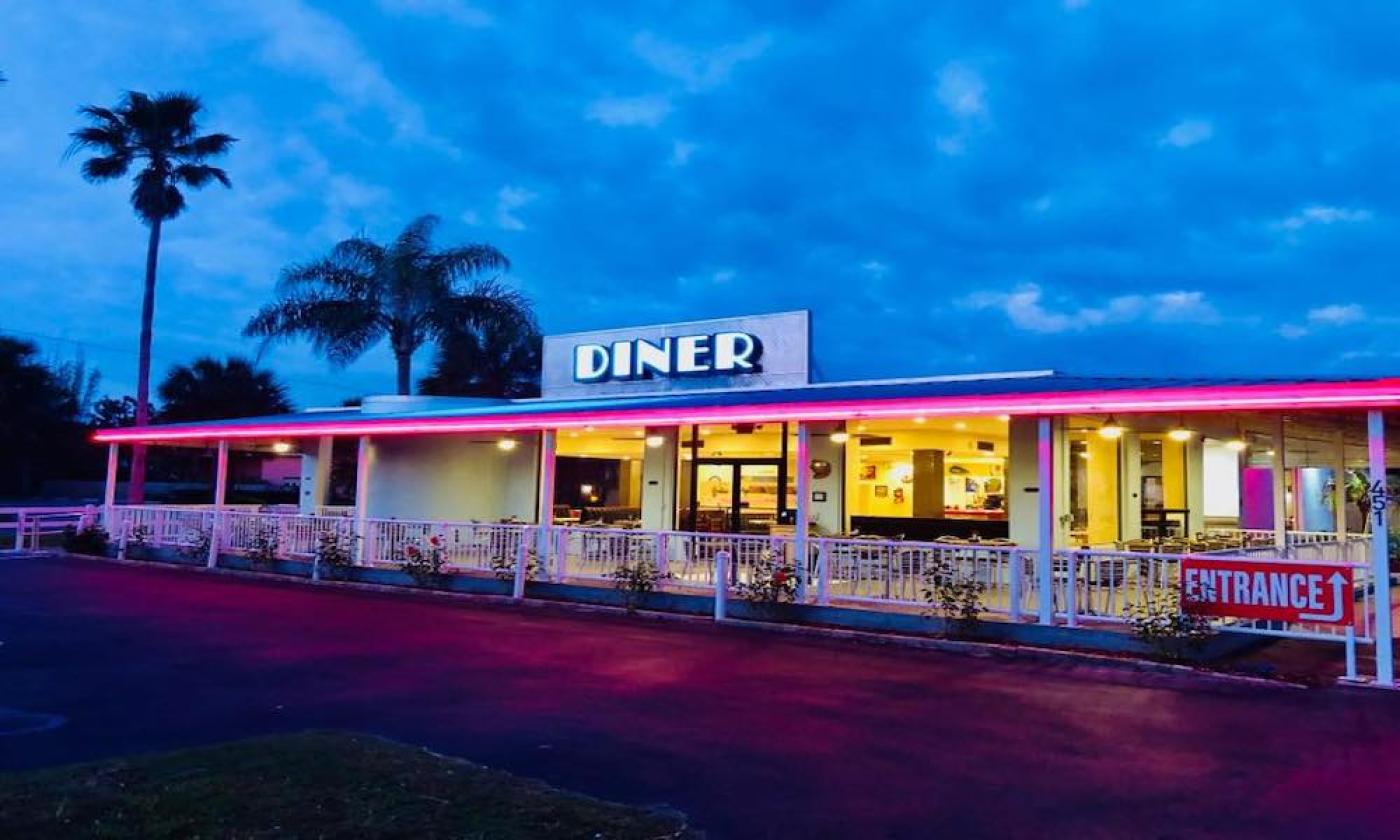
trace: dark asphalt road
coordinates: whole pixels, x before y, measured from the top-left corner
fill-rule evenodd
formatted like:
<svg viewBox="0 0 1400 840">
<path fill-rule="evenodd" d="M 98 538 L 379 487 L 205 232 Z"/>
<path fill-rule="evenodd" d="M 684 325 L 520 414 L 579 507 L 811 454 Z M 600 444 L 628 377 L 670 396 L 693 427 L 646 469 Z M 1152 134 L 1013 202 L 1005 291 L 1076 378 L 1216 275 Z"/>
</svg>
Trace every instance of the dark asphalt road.
<svg viewBox="0 0 1400 840">
<path fill-rule="evenodd" d="M 907 837 L 941 835 L 1239 836 L 1400 835 L 1400 696 L 1384 692 L 1260 688 L 1067 664 L 995 660 L 694 624 L 394 596 L 78 560 L 0 557 L 0 707 L 66 717 L 66 724 L 40 733 L 0 735 L 0 768 L 19 768 L 317 727 L 371 731 L 604 797 L 637 804 L 669 803 L 716 837 Z"/>
</svg>

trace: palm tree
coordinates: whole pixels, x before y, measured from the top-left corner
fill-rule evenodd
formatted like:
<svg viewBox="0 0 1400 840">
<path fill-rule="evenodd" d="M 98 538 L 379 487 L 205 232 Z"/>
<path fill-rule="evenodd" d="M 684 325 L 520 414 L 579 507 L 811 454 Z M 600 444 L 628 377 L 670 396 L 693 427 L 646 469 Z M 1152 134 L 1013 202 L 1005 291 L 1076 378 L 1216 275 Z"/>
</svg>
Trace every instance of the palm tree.
<svg viewBox="0 0 1400 840">
<path fill-rule="evenodd" d="M 454 330 L 441 337 L 431 373 L 419 382 L 419 393 L 446 396 L 478 396 L 517 398 L 539 396 L 541 362 L 541 336 L 532 321 L 490 322 L 479 327 Z"/>
<path fill-rule="evenodd" d="M 509 269 L 509 260 L 494 247 L 483 243 L 435 250 L 431 239 L 439 219 L 427 214 L 411 222 L 389 246 L 382 246 L 362 236 L 341 241 L 322 259 L 285 268 L 278 284 L 278 300 L 257 312 L 244 329 L 245 335 L 274 339 L 304 336 L 336 366 L 348 365 L 381 340 L 387 338 L 397 363 L 397 394 L 410 394 L 412 356 L 423 344 L 464 326 L 518 320 L 534 323 L 528 301 L 495 279 L 479 279 L 484 272 Z"/>
<path fill-rule="evenodd" d="M 128 91 L 114 108 L 88 106 L 79 110 L 91 123 L 73 132 L 69 156 L 80 150 L 93 150 L 97 155 L 82 162 L 82 177 L 93 183 L 123 178 L 134 165 L 138 167 L 130 200 L 138 217 L 149 227 L 141 318 L 136 405 L 138 426 L 149 423 L 150 363 L 157 260 L 163 223 L 178 216 L 186 207 L 181 188 L 200 189 L 215 180 L 227 187 L 231 184 L 224 170 L 206 163 L 208 159 L 227 153 L 236 139 L 224 133 L 200 134 L 197 116 L 202 108 L 199 98 L 183 92 L 161 93 L 154 96 Z M 129 501 L 135 505 L 143 502 L 146 458 L 145 446 L 133 447 Z"/>
<path fill-rule="evenodd" d="M 159 386 L 158 392 L 161 400 L 160 419 L 165 422 L 179 422 L 283 414 L 292 410 L 285 387 L 269 371 L 257 369 L 251 362 L 243 358 L 231 357 L 223 362 L 211 357 L 201 357 L 190 364 L 174 366 Z"/>
</svg>

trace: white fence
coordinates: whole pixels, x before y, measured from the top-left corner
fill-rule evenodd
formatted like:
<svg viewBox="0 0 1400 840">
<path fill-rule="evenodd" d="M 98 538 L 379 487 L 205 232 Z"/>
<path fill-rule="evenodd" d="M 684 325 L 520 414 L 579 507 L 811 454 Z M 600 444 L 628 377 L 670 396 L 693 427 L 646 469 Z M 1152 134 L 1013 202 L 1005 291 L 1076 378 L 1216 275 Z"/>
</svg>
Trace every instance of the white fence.
<svg viewBox="0 0 1400 840">
<path fill-rule="evenodd" d="M 531 575 L 563 582 L 602 583 L 625 565 L 651 562 L 664 577 L 663 585 L 680 591 L 714 592 L 717 554 L 728 555 L 726 590 L 758 580 L 760 568 L 786 568 L 807 580 L 807 600 L 820 604 L 881 607 L 906 611 L 927 608 L 932 582 L 940 577 L 979 584 L 984 611 L 1016 620 L 1036 613 L 1041 590 L 1049 592 L 1054 616 L 1069 626 L 1122 624 L 1149 605 L 1177 602 L 1182 554 L 1063 549 L 1053 554 L 1050 581 L 1038 580 L 1036 551 L 1011 546 L 814 537 L 807 539 L 807 556 L 799 562 L 797 541 L 793 535 L 748 535 L 562 526 L 548 527 L 540 557 L 540 527 L 526 524 L 387 519 L 366 519 L 363 536 L 354 534 L 359 522 L 343 514 L 305 515 L 190 507 L 117 506 L 108 530 L 156 546 L 187 547 L 214 533 L 220 537 L 216 551 L 247 553 L 271 546 L 280 557 L 311 559 L 323 535 L 336 534 L 348 541 L 361 537 L 359 562 L 369 565 L 397 565 L 411 545 L 426 552 L 440 551 L 445 569 L 512 576 L 518 563 L 526 563 Z M 1316 533 L 1292 532 L 1289 560 L 1334 563 L 1352 567 L 1357 591 L 1355 639 L 1365 642 L 1373 640 L 1374 594 L 1368 564 L 1369 538 L 1359 534 L 1340 542 Z M 1220 624 L 1243 633 L 1341 640 L 1345 627 L 1226 620 Z M 1240 547 L 1207 552 L 1215 556 L 1278 556 L 1273 545 L 1248 545 L 1242 538 Z M 43 514 L 80 522 L 84 508 Z"/>
<path fill-rule="evenodd" d="M 0 507 L 0 548 L 17 550 L 46 548 L 71 527 L 78 530 L 96 521 L 96 509 L 90 506 L 84 507 Z"/>
</svg>

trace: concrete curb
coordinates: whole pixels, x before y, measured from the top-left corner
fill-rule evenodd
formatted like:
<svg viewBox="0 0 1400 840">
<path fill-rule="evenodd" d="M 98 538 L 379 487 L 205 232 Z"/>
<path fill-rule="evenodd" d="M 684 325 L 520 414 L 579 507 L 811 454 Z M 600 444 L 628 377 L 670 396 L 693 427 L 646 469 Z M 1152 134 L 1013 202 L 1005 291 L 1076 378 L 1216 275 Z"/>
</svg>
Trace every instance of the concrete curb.
<svg viewBox="0 0 1400 840">
<path fill-rule="evenodd" d="M 1124 671 L 1195 677 L 1211 681 L 1270 688 L 1303 689 L 1314 687 L 1303 683 L 1217 671 L 1123 655 L 1113 656 L 1080 650 L 940 638 L 829 627 L 728 618 L 717 622 L 711 617 L 647 610 L 628 611 L 620 607 L 533 598 L 520 600 L 507 596 L 338 580 L 320 580 L 267 572 L 71 554 L 58 551 L 30 552 L 26 556 L 61 559 L 72 557 L 140 568 L 211 574 L 266 583 L 320 588 L 327 586 L 400 598 L 433 599 L 441 603 L 458 603 L 464 606 L 487 604 L 493 606 L 638 618 L 752 632 L 775 633 L 844 641 L 860 644 L 928 650 L 973 657 L 1060 663 L 1073 662 Z M 1344 686 L 1356 688 L 1373 687 L 1366 684 L 1342 682 Z"/>
</svg>

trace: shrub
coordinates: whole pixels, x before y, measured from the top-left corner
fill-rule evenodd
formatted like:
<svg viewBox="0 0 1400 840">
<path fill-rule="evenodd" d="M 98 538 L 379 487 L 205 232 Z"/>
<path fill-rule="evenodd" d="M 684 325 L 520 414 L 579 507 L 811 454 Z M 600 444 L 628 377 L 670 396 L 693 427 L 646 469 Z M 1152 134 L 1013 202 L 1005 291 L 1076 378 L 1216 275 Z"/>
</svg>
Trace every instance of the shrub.
<svg viewBox="0 0 1400 840">
<path fill-rule="evenodd" d="M 247 555 L 254 566 L 264 567 L 273 565 L 279 558 L 279 537 L 277 528 L 273 526 L 256 528 L 253 533 Z"/>
<path fill-rule="evenodd" d="M 401 551 L 398 563 L 400 569 L 410 575 L 419 586 L 435 586 L 441 584 L 444 576 L 442 569 L 445 560 L 442 537 L 435 535 L 430 537 L 424 542 L 415 541 L 405 545 Z"/>
<path fill-rule="evenodd" d="M 128 530 L 126 551 L 127 557 L 134 559 L 149 559 L 151 553 L 149 543 L 151 532 L 148 526 L 138 524 L 133 526 Z"/>
<path fill-rule="evenodd" d="M 635 612 L 637 605 L 643 596 L 655 591 L 659 582 L 667 577 L 660 572 L 655 562 L 645 558 L 639 558 L 630 562 L 625 561 L 605 576 L 613 581 L 614 588 L 624 593 L 624 603 L 628 612 Z"/>
<path fill-rule="evenodd" d="M 338 531 L 325 531 L 318 536 L 314 557 L 321 574 L 328 572 L 334 576 L 340 575 L 354 563 L 354 545 L 357 537 L 351 534 L 345 534 Z"/>
<path fill-rule="evenodd" d="M 976 631 L 983 611 L 982 597 L 987 584 L 970 575 L 964 575 L 954 561 L 940 555 L 924 570 L 922 598 L 927 606 L 924 613 L 926 617 L 936 615 L 944 619 L 947 635 L 970 635 Z"/>
<path fill-rule="evenodd" d="M 771 551 L 763 551 L 755 562 L 748 581 L 737 584 L 735 590 L 738 596 L 753 603 L 770 607 L 785 603 L 795 603 L 797 590 L 797 579 L 795 569 L 792 564 L 776 559 Z"/>
<path fill-rule="evenodd" d="M 515 550 L 492 556 L 490 563 L 490 567 L 495 577 L 499 580 L 514 580 L 517 554 Z M 531 546 L 526 548 L 525 580 L 532 581 L 543 573 L 543 567 L 539 561 L 537 550 Z"/>
<path fill-rule="evenodd" d="M 207 559 L 210 551 L 212 539 L 212 531 L 201 528 L 193 528 L 188 531 L 184 540 L 178 550 L 181 556 L 190 560 Z"/>
<path fill-rule="evenodd" d="M 80 530 L 70 525 L 64 529 L 62 546 L 65 551 L 70 553 L 101 556 L 106 554 L 109 542 L 109 536 L 106 530 L 95 524 L 89 524 Z"/>
<path fill-rule="evenodd" d="M 1202 649 L 1215 632 L 1208 616 L 1197 614 L 1184 609 L 1179 585 L 1174 584 L 1144 601 L 1129 605 L 1127 609 L 1128 621 L 1136 637 L 1147 645 L 1158 657 L 1173 661 L 1185 660 Z"/>
</svg>

